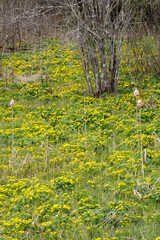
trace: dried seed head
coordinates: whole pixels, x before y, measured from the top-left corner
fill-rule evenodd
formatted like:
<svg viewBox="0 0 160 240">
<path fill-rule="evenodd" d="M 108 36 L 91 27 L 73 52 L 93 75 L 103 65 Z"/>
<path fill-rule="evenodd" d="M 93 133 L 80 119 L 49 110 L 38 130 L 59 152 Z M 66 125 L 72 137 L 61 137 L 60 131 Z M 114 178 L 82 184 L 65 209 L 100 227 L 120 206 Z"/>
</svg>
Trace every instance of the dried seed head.
<svg viewBox="0 0 160 240">
<path fill-rule="evenodd" d="M 10 101 L 10 105 L 13 109 L 15 103 L 13 99 Z"/>
<path fill-rule="evenodd" d="M 139 99 L 137 103 L 137 107 L 139 108 L 143 108 L 143 104 L 141 100 Z"/>
<path fill-rule="evenodd" d="M 134 92 L 134 96 L 136 97 L 139 96 L 139 90 L 138 92 L 137 87 Z"/>
</svg>

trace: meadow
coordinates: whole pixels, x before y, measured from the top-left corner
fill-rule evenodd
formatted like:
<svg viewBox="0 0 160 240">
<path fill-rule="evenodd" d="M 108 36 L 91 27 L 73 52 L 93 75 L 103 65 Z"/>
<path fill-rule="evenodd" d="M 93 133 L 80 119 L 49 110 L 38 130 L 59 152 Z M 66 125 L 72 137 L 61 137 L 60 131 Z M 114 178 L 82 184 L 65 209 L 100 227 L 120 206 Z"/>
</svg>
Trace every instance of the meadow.
<svg viewBox="0 0 160 240">
<path fill-rule="evenodd" d="M 43 42 L 41 54 L 38 47 L 33 50 L 4 54 L 3 69 L 4 75 L 0 81 L 0 233 L 0 239 L 21 240 L 41 239 L 110 240 L 116 239 L 145 240 L 160 240 L 160 120 L 160 83 L 151 70 L 145 71 L 148 67 L 142 60 L 144 52 L 141 51 L 142 43 L 134 49 L 128 49 L 127 44 L 123 45 L 122 61 L 119 79 L 119 96 L 103 94 L 99 99 L 88 95 L 86 83 L 76 47 L 72 44 L 61 43 L 57 39 L 51 38 Z M 137 108 L 137 100 L 143 100 L 143 109 Z M 9 106 L 11 99 L 15 100 L 14 107 Z M 134 92 L 137 87 L 139 94 L 136 98 Z M 41 73 L 43 80 L 43 85 L 41 81 Z"/>
</svg>

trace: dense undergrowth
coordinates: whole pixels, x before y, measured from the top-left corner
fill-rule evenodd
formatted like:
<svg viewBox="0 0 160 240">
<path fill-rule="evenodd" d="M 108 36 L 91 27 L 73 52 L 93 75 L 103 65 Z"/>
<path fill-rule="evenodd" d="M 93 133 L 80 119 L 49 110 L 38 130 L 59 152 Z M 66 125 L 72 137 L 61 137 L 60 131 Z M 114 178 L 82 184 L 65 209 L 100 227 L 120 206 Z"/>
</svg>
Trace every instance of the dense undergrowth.
<svg viewBox="0 0 160 240">
<path fill-rule="evenodd" d="M 73 46 L 59 44 L 52 39 L 44 44 L 42 54 L 44 75 L 47 67 L 48 79 L 42 86 L 40 77 L 34 78 L 35 74 L 41 74 L 40 65 L 41 58 L 39 50 L 4 55 L 3 66 L 3 73 L 8 66 L 8 71 L 14 70 L 14 83 L 9 75 L 6 88 L 5 77 L 0 80 L 0 215 L 0 239 L 107 239 L 139 239 L 156 240 L 160 239 L 160 213 L 159 209 L 160 199 L 160 124 L 159 120 L 160 112 L 160 83 L 154 76 L 152 72 L 141 74 L 143 64 L 133 64 L 135 53 L 126 51 L 126 44 L 124 48 L 119 83 L 119 96 L 105 94 L 99 99 L 87 95 L 86 85 L 79 61 L 75 56 Z M 133 93 L 136 87 L 140 92 L 138 99 L 142 100 L 144 106 L 138 124 L 138 139 L 137 131 L 136 100 Z M 15 102 L 12 121 L 12 109 L 9 104 L 12 98 Z M 137 145 L 141 135 L 142 141 L 142 149 Z M 144 177 L 142 173 L 142 154 L 144 163 Z M 31 81 L 24 81 L 25 77 Z M 130 65 L 127 64 L 129 56 Z"/>
</svg>

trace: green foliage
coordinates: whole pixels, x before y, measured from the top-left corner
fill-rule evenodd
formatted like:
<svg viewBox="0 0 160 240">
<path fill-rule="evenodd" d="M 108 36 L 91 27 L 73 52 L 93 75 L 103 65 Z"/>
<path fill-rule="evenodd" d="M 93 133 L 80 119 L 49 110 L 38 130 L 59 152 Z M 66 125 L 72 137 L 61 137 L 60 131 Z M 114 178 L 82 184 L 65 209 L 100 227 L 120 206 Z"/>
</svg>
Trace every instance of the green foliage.
<svg viewBox="0 0 160 240">
<path fill-rule="evenodd" d="M 29 70 L 35 74 L 39 71 L 40 62 L 39 51 L 15 53 L 12 58 L 15 68 L 15 83 L 8 82 L 8 88 L 4 88 L 5 82 L 3 78 L 0 84 L 0 173 L 0 235 L 2 239 L 98 239 L 149 239 L 158 240 L 160 235 L 159 223 L 160 217 L 159 209 L 160 195 L 159 167 L 160 157 L 160 125 L 159 121 L 160 109 L 159 91 L 160 85 L 156 78 L 149 73 L 134 81 L 129 79 L 129 70 L 126 64 L 126 48 L 123 49 L 122 67 L 120 72 L 119 91 L 119 96 L 109 96 L 105 94 L 99 99 L 87 95 L 87 89 L 78 59 L 73 53 L 74 47 L 63 46 L 62 52 L 58 40 L 54 46 L 52 39 L 47 41 L 48 50 L 43 50 L 42 55 L 45 60 L 49 76 L 48 83 L 41 85 L 40 77 L 28 82 L 22 82 L 22 75 L 29 74 Z M 138 146 L 136 111 L 136 100 L 133 93 L 136 86 L 140 92 L 139 98 L 143 101 L 144 106 L 141 112 L 141 123 L 142 143 L 144 162 L 144 178 L 142 174 L 141 150 Z M 12 110 L 9 104 L 12 98 L 16 101 L 13 110 L 14 158 L 12 158 Z M 135 74 L 135 65 L 131 66 L 135 58 L 130 51 L 131 72 Z M 10 60 L 6 54 L 3 69 L 7 63 L 10 67 Z M 152 97 L 154 101 L 151 107 L 150 103 Z"/>
</svg>

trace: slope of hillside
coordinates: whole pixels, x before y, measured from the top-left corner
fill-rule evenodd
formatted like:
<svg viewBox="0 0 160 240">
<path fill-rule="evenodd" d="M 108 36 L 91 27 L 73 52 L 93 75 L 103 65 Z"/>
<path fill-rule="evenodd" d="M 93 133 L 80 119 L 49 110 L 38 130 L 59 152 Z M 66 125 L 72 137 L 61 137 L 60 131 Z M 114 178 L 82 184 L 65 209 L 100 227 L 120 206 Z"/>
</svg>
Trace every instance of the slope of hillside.
<svg viewBox="0 0 160 240">
<path fill-rule="evenodd" d="M 87 88 L 80 64 L 74 54 L 74 45 L 61 45 L 52 40 L 43 45 L 42 58 L 39 51 L 20 52 L 5 56 L 3 62 L 3 72 L 8 72 L 8 81 L 5 77 L 0 80 L 0 213 L 0 239 L 98 239 L 135 239 L 160 240 L 160 150 L 160 82 L 151 74 L 141 76 L 139 80 L 132 80 L 128 73 L 132 70 L 132 77 L 137 69 L 128 69 L 125 56 L 125 45 L 119 83 L 119 96 L 105 94 L 99 99 L 87 95 Z M 143 101 L 143 109 L 137 108 L 137 99 Z M 41 82 L 41 59 L 43 59 L 43 86 Z M 139 91 L 139 96 L 135 97 L 133 93 L 136 87 Z M 14 108 L 10 107 L 11 98 L 15 101 Z M 130 62 L 132 62 L 132 54 L 130 54 Z"/>
</svg>

